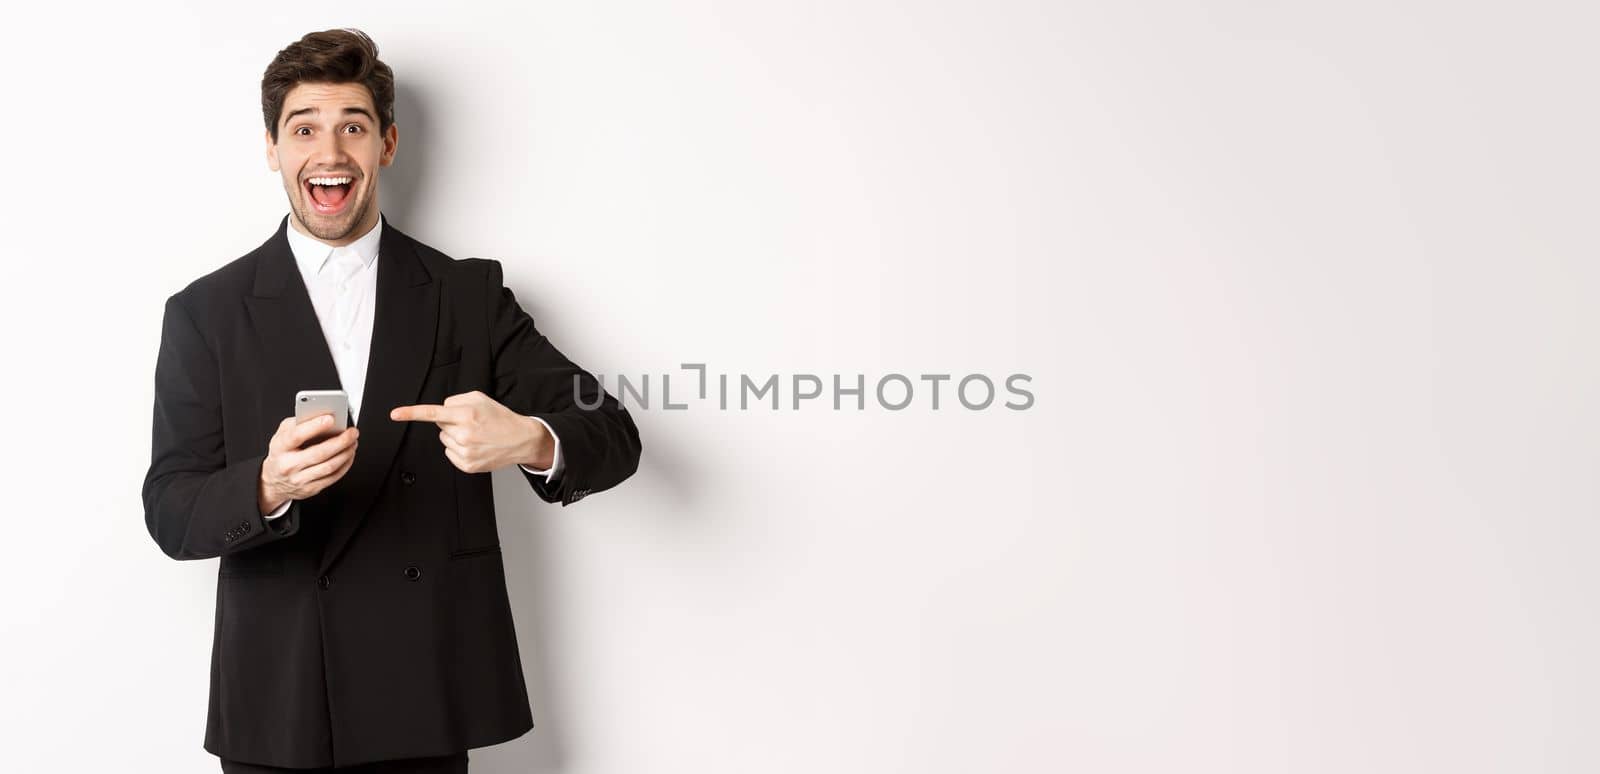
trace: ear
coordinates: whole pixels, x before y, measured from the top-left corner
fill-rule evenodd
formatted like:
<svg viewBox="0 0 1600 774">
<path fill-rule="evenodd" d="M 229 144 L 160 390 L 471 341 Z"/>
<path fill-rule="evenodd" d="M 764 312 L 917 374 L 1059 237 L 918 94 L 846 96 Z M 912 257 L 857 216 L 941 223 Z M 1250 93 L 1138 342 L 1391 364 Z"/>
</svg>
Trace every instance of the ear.
<svg viewBox="0 0 1600 774">
<path fill-rule="evenodd" d="M 269 168 L 273 171 L 279 171 L 280 165 L 277 155 L 276 146 L 272 139 L 270 130 L 264 130 L 265 149 L 265 153 Z"/>
<path fill-rule="evenodd" d="M 383 135 L 383 150 L 380 156 L 380 166 L 390 166 L 397 152 L 398 136 L 397 124 L 391 124 Z"/>
</svg>

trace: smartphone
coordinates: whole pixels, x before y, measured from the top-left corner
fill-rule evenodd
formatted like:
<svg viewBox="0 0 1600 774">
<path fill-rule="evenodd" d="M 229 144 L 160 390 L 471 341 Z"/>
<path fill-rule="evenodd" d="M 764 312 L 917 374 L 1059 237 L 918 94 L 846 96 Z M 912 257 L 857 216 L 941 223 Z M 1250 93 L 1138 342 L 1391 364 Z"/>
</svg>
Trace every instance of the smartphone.
<svg viewBox="0 0 1600 774">
<path fill-rule="evenodd" d="M 349 418 L 349 405 L 347 392 L 340 390 L 303 390 L 296 393 L 295 402 L 295 415 L 297 423 L 328 413 L 333 414 L 334 420 L 329 430 L 315 437 L 303 446 L 308 446 L 340 433 L 347 429 Z"/>
</svg>

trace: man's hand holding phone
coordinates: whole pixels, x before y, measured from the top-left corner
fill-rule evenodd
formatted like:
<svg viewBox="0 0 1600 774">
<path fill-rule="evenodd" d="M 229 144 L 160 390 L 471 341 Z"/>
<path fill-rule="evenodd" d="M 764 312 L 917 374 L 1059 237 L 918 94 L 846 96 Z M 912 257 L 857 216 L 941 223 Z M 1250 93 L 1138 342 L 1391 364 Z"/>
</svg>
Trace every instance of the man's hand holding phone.
<svg viewBox="0 0 1600 774">
<path fill-rule="evenodd" d="M 335 427 L 332 413 L 321 413 L 299 421 L 296 417 L 285 417 L 269 442 L 269 451 L 263 463 L 258 490 L 258 504 L 263 515 L 270 513 L 288 500 L 303 500 L 316 494 L 339 480 L 351 467 L 356 452 L 358 428 L 353 426 L 319 441 L 318 437 Z"/>
</svg>

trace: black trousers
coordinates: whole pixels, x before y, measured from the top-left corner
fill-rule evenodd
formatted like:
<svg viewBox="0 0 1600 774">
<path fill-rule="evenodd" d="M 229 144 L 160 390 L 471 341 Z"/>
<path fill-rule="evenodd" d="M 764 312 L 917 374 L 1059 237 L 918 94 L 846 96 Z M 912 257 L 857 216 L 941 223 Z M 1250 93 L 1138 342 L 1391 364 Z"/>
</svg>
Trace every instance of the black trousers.
<svg viewBox="0 0 1600 774">
<path fill-rule="evenodd" d="M 468 770 L 468 755 L 465 750 L 454 754 L 437 757 L 402 759 L 361 764 L 348 767 L 305 769 L 293 769 L 259 765 L 221 759 L 221 770 L 226 774 L 465 774 Z"/>
</svg>

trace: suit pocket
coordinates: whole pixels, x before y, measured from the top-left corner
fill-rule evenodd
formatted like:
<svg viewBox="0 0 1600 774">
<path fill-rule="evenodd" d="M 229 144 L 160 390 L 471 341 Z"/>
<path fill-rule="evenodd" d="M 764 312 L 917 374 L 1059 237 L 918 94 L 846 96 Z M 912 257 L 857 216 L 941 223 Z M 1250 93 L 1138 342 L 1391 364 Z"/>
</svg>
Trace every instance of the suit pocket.
<svg viewBox="0 0 1600 774">
<path fill-rule="evenodd" d="M 459 391 L 456 387 L 461 367 L 462 347 L 458 344 L 445 353 L 435 353 L 436 360 L 430 364 L 425 376 L 424 383 L 418 398 L 418 403 L 440 403 L 447 397 Z M 436 358 L 447 358 L 448 362 L 439 362 Z"/>
<path fill-rule="evenodd" d="M 430 368 L 437 368 L 454 364 L 460 361 L 462 354 L 462 345 L 458 343 L 448 344 L 444 347 L 435 351 L 432 359 L 430 363 Z"/>
<path fill-rule="evenodd" d="M 284 575 L 284 561 L 282 555 L 258 549 L 234 554 L 225 555 L 220 559 L 219 576 L 222 579 L 248 577 L 275 577 Z"/>
<path fill-rule="evenodd" d="M 449 556 L 450 560 L 455 560 L 468 558 L 490 554 L 499 554 L 502 550 L 499 545 L 493 545 L 469 549 L 452 551 Z"/>
</svg>

